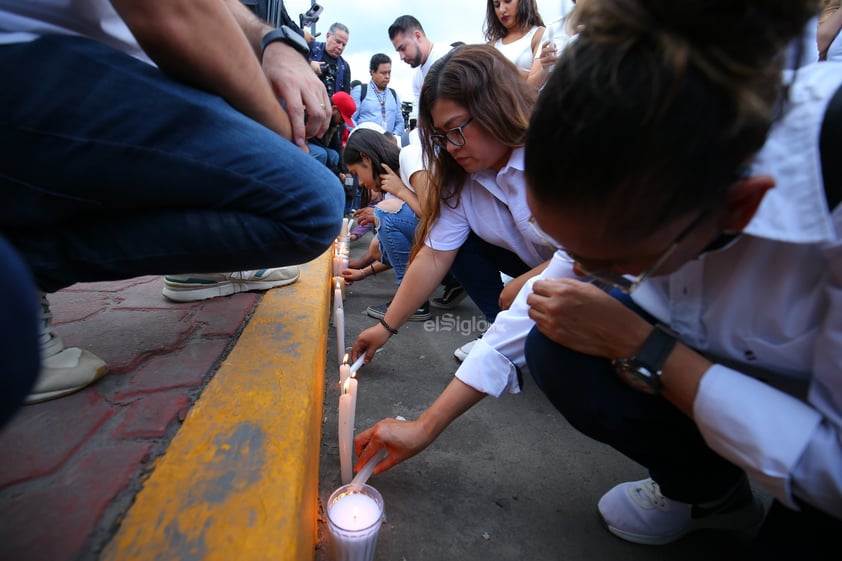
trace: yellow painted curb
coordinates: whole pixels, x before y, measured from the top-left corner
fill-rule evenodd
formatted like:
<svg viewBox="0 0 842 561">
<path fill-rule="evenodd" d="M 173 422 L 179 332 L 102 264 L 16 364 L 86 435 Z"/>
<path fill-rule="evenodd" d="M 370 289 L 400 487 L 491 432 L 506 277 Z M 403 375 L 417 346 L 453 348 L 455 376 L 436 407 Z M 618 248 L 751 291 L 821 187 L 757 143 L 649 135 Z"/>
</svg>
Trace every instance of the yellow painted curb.
<svg viewBox="0 0 842 561">
<path fill-rule="evenodd" d="M 301 267 L 301 278 L 295 284 L 267 292 L 235 346 L 203 392 L 129 510 L 119 530 L 100 558 L 107 561 L 151 560 L 172 561 L 300 561 L 313 558 L 316 541 L 320 443 L 326 349 L 330 301 L 329 278 L 331 251 Z"/>
</svg>

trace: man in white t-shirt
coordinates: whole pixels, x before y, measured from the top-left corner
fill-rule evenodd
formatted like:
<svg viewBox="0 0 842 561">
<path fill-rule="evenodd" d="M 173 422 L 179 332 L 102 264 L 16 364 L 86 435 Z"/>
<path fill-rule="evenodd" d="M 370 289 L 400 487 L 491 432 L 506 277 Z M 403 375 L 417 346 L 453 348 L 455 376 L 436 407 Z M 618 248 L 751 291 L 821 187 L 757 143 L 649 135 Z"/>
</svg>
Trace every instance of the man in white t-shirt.
<svg viewBox="0 0 842 561">
<path fill-rule="evenodd" d="M 390 40 L 398 53 L 402 61 L 410 65 L 415 70 L 413 78 L 414 107 L 417 108 L 419 104 L 420 94 L 424 79 L 432 64 L 451 50 L 452 46 L 435 44 L 428 39 L 419 21 L 411 15 L 403 15 L 396 19 L 388 30 Z"/>
</svg>

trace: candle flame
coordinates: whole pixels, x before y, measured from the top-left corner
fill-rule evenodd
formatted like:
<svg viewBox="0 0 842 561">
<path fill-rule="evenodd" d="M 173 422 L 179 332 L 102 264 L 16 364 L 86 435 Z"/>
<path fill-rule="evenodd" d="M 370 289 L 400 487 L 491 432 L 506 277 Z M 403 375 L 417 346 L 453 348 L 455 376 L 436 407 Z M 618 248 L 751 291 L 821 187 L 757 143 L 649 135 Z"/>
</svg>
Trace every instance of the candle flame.
<svg viewBox="0 0 842 561">
<path fill-rule="evenodd" d="M 344 394 L 347 394 L 349 389 L 350 381 L 351 378 L 349 377 L 344 382 L 342 390 Z"/>
<path fill-rule="evenodd" d="M 342 285 L 342 281 L 341 277 L 336 277 L 335 280 L 335 288 L 339 290 L 341 290 Z"/>
<path fill-rule="evenodd" d="M 349 355 L 347 352 L 344 356 L 343 360 L 343 364 L 346 365 L 348 364 L 349 360 Z"/>
<path fill-rule="evenodd" d="M 359 517 L 360 513 L 360 511 L 358 507 L 354 507 L 352 511 L 352 517 L 355 519 Z"/>
</svg>

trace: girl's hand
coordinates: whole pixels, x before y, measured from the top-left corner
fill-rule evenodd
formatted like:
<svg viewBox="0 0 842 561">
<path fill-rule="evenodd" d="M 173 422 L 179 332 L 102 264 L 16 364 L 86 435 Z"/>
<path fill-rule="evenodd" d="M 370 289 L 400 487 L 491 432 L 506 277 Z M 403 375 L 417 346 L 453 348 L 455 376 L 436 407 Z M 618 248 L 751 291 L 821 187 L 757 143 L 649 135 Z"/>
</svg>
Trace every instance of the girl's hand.
<svg viewBox="0 0 842 561">
<path fill-rule="evenodd" d="M 354 212 L 353 215 L 357 220 L 357 223 L 361 226 L 363 226 L 374 223 L 374 211 L 373 207 L 365 207 Z"/>
<path fill-rule="evenodd" d="M 350 285 L 357 281 L 361 280 L 367 277 L 363 271 L 359 269 L 346 268 L 341 272 L 341 276 L 344 278 L 346 285 Z"/>
<path fill-rule="evenodd" d="M 381 166 L 386 172 L 380 175 L 380 189 L 395 196 L 399 196 L 400 193 L 405 187 L 399 175 L 386 164 L 382 162 Z"/>
</svg>

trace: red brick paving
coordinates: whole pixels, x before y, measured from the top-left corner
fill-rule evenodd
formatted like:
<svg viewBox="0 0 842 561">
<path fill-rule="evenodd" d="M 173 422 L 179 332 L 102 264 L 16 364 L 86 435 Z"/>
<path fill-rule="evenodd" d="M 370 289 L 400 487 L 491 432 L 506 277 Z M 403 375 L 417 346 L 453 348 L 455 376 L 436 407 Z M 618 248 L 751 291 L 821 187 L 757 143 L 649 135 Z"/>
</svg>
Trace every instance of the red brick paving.
<svg viewBox="0 0 842 561">
<path fill-rule="evenodd" d="M 104 545 L 142 482 L 149 461 L 163 452 L 188 409 L 231 346 L 260 298 L 259 294 L 241 294 L 194 303 L 171 304 L 161 296 L 161 277 L 143 277 L 126 281 L 75 285 L 50 296 L 55 328 L 67 346 L 78 346 L 90 350 L 108 362 L 110 373 L 86 390 L 60 399 L 24 407 L 0 435 L 0 561 L 68 561 L 93 558 Z"/>
</svg>

